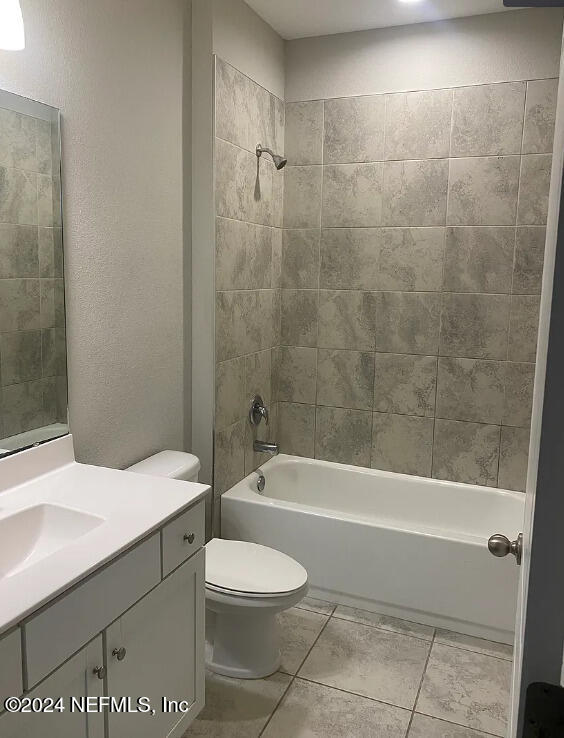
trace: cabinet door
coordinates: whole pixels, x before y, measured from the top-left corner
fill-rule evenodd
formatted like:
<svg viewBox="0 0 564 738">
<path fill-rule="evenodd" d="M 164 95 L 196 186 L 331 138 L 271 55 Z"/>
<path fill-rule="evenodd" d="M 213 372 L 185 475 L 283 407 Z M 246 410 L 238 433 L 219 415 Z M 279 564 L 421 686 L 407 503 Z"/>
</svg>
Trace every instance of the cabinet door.
<svg viewBox="0 0 564 738">
<path fill-rule="evenodd" d="M 99 636 L 62 666 L 36 688 L 24 696 L 31 698 L 64 698 L 65 712 L 27 714 L 15 713 L 4 713 L 0 719 L 0 737 L 5 738 L 99 738 L 104 738 L 104 715 L 100 712 L 70 712 L 70 697 L 81 698 L 103 696 L 103 682 L 94 673 L 94 669 L 103 666 L 103 656 L 102 637 Z"/>
<path fill-rule="evenodd" d="M 176 571 L 105 631 L 108 669 L 108 693 L 111 698 L 130 697 L 134 708 L 139 697 L 150 698 L 155 715 L 110 712 L 108 716 L 109 738 L 164 738 L 182 733 L 194 719 L 204 705 L 204 616 L 205 604 L 204 555 L 203 549 Z M 162 712 L 163 696 L 169 700 L 184 701 L 190 706 L 188 712 Z"/>
</svg>

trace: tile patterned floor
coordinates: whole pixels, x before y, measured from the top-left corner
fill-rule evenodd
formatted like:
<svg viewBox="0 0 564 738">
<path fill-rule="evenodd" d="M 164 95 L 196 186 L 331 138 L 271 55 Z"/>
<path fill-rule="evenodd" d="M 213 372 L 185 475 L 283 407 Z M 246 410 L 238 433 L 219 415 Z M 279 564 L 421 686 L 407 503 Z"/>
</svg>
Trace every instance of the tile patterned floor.
<svg viewBox="0 0 564 738">
<path fill-rule="evenodd" d="M 184 738 L 326 738 L 339 735 L 343 738 L 481 738 L 506 736 L 511 671 L 512 649 L 508 646 L 363 611 L 307 598 L 299 606 L 279 616 L 282 632 L 282 663 L 280 671 L 267 679 L 251 681 L 229 679 L 208 673 L 206 684 L 206 707 Z"/>
</svg>

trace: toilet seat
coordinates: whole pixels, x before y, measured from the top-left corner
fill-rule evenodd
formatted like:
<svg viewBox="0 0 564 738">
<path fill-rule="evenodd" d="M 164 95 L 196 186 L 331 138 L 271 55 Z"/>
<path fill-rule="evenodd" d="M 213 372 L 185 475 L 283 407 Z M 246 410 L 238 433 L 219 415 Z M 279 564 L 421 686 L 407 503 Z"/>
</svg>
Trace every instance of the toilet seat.
<svg viewBox="0 0 564 738">
<path fill-rule="evenodd" d="M 220 539 L 213 539 L 206 545 L 206 589 L 233 597 L 263 598 L 280 598 L 297 591 L 307 585 L 307 571 L 296 561 L 282 552 L 253 543 Z"/>
</svg>

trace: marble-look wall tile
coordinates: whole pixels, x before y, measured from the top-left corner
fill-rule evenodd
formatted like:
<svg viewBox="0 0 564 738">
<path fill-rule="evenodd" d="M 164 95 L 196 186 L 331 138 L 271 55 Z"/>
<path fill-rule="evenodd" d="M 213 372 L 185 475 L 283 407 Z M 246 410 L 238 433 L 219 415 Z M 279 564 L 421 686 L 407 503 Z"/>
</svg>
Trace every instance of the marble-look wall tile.
<svg viewBox="0 0 564 738">
<path fill-rule="evenodd" d="M 215 433 L 214 493 L 217 496 L 222 494 L 244 478 L 245 474 L 245 426 L 248 421 L 244 419 L 227 428 Z"/>
<path fill-rule="evenodd" d="M 270 288 L 271 284 L 272 250 L 273 236 L 274 229 L 268 227 L 240 221 L 218 217 L 216 221 L 216 290 L 232 290 Z"/>
<path fill-rule="evenodd" d="M 343 350 L 332 350 L 320 349 L 318 353 L 317 382 L 317 404 L 327 406 L 366 410 L 371 410 L 373 406 L 374 366 L 374 354 Z"/>
<path fill-rule="evenodd" d="M 38 209 L 37 174 L 23 170 L 0 167 L 0 222 L 24 225 L 34 225 L 38 223 Z M 54 225 L 52 221 L 45 225 Z"/>
<path fill-rule="evenodd" d="M 524 155 L 521 160 L 521 174 L 519 194 L 518 225 L 545 225 L 547 220 L 552 158 L 552 154 Z"/>
<path fill-rule="evenodd" d="M 11 385 L 2 388 L 2 419 L 3 433 L 7 436 L 18 434 L 35 428 L 42 427 L 45 423 L 45 417 L 43 393 L 44 379 L 31 382 Z"/>
<path fill-rule="evenodd" d="M 63 256 L 62 229 L 58 227 L 40 227 L 31 229 L 37 234 L 40 277 L 46 278 L 52 277 L 63 278 Z"/>
<path fill-rule="evenodd" d="M 451 292 L 496 293 L 510 293 L 511 289 L 515 236 L 515 229 L 511 227 L 456 227 L 447 229 L 444 268 L 444 290 Z"/>
<path fill-rule="evenodd" d="M 523 140 L 523 154 L 552 152 L 558 91 L 558 79 L 529 81 L 527 85 L 527 95 L 525 115 L 525 126 Z"/>
<path fill-rule="evenodd" d="M 447 205 L 448 175 L 448 160 L 430 160 L 390 162 L 384 163 L 382 219 L 385 226 L 432 226 L 445 225 Z"/>
<path fill-rule="evenodd" d="M 435 291 L 441 288 L 444 242 L 444 228 L 359 228 L 323 229 L 321 241 L 321 264 L 320 287 L 330 289 L 393 290 L 416 291 Z"/>
<path fill-rule="evenodd" d="M 318 406 L 316 410 L 316 421 L 315 458 L 366 467 L 370 467 L 371 449 L 372 413 L 368 411 Z"/>
<path fill-rule="evenodd" d="M 0 332 L 38 329 L 40 325 L 40 279 L 1 279 L 0 284 Z"/>
<path fill-rule="evenodd" d="M 266 225 L 281 225 L 277 221 L 275 213 L 275 204 L 280 206 L 280 194 L 274 194 L 274 180 L 280 185 L 282 177 L 275 169 L 271 161 L 264 157 L 257 159 L 256 155 L 217 138 L 216 143 L 216 215 L 228 218 Z"/>
<path fill-rule="evenodd" d="M 526 85 L 524 82 L 472 86 L 454 89 L 454 101 L 451 150 L 451 156 L 457 157 L 517 154 L 521 152 Z"/>
<path fill-rule="evenodd" d="M 283 289 L 282 295 L 281 333 L 280 340 L 282 345 L 315 347 L 317 343 L 318 323 L 318 304 L 319 294 L 317 290 L 293 290 Z"/>
<path fill-rule="evenodd" d="M 516 295 L 511 298 L 511 304 L 508 357 L 510 361 L 534 363 L 536 358 L 540 304 L 540 297 L 534 296 Z"/>
<path fill-rule="evenodd" d="M 436 354 L 438 346 L 441 308 L 441 295 L 437 293 L 380 292 L 374 294 L 376 317 L 376 328 L 375 349 L 380 352 L 415 354 Z"/>
<path fill-rule="evenodd" d="M 316 392 L 317 352 L 316 348 L 309 348 L 281 346 L 275 350 L 274 362 L 276 367 L 275 372 L 275 385 L 276 389 L 275 400 L 282 402 L 315 404 Z"/>
<path fill-rule="evenodd" d="M 257 143 L 270 147 L 274 145 L 275 135 L 275 113 L 274 96 L 233 67 L 217 57 L 216 66 L 216 136 L 254 153 Z"/>
<path fill-rule="evenodd" d="M 444 293 L 443 296 L 439 355 L 446 356 L 503 360 L 507 358 L 507 351 L 510 297 L 505 295 L 466 294 Z"/>
<path fill-rule="evenodd" d="M 221 362 L 216 365 L 216 401 L 215 426 L 218 431 L 232 425 L 243 418 L 249 407 L 245 393 L 245 357 L 238 357 L 227 361 Z"/>
<path fill-rule="evenodd" d="M 12 333 L 3 333 L 0 337 L 0 366 L 1 382 L 4 386 L 42 379 L 42 348 L 40 331 L 20 331 Z"/>
<path fill-rule="evenodd" d="M 389 413 L 433 417 L 435 413 L 436 385 L 437 375 L 437 360 L 435 356 L 375 353 L 374 410 L 383 413 Z"/>
<path fill-rule="evenodd" d="M 367 227 L 380 225 L 382 220 L 382 195 L 383 169 L 384 165 L 380 162 L 375 163 L 330 165 L 323 167 L 323 192 L 322 225 L 326 227 Z"/>
<path fill-rule="evenodd" d="M 244 399 L 244 415 L 246 418 L 251 401 L 257 395 L 261 395 L 268 408 L 270 407 L 272 399 L 272 349 L 267 349 L 249 355 L 245 357 L 245 376 L 244 391 L 243 395 Z"/>
<path fill-rule="evenodd" d="M 56 279 L 46 278 L 40 280 L 40 320 L 41 328 L 50 328 L 55 326 L 59 327 L 64 326 L 65 322 L 64 303 L 64 285 L 62 279 Z"/>
<path fill-rule="evenodd" d="M 284 228 L 297 229 L 318 228 L 320 224 L 322 181 L 322 166 L 287 166 L 284 170 Z"/>
<path fill-rule="evenodd" d="M 531 419 L 535 371 L 535 364 L 506 362 L 505 397 L 504 409 L 502 421 L 505 426 L 529 427 Z"/>
<path fill-rule="evenodd" d="M 51 122 L 38 119 L 35 120 L 36 130 L 36 154 L 37 172 L 51 176 L 53 175 L 53 143 L 52 126 Z"/>
<path fill-rule="evenodd" d="M 322 164 L 323 158 L 323 133 L 324 105 L 323 101 L 286 103 L 285 152 L 289 165 L 305 165 Z"/>
<path fill-rule="evenodd" d="M 526 488 L 529 448 L 529 430 L 525 428 L 501 427 L 501 440 L 499 474 L 498 487 L 505 489 L 524 492 Z"/>
<path fill-rule="evenodd" d="M 519 184 L 520 156 L 504 156 L 502 157 L 450 159 L 449 193 L 447 221 L 448 225 L 515 225 Z"/>
<path fill-rule="evenodd" d="M 517 228 L 516 237 L 512 292 L 516 294 L 540 294 L 542 285 L 546 236 L 546 228 L 542 226 L 524 226 Z"/>
<path fill-rule="evenodd" d="M 394 160 L 444 158 L 449 157 L 453 93 L 451 89 L 391 94 L 387 96 L 385 147 L 385 159 Z"/>
<path fill-rule="evenodd" d="M 41 331 L 41 351 L 42 373 L 42 377 L 59 376 L 66 376 L 66 339 L 64 327 L 45 329 Z"/>
<path fill-rule="evenodd" d="M 325 100 L 325 118 L 324 163 L 328 164 L 381 161 L 384 157 L 385 95 L 374 95 Z"/>
<path fill-rule="evenodd" d="M 217 292 L 216 297 L 216 360 L 220 362 L 228 359 L 269 348 L 274 345 L 274 290 L 248 290 L 240 291 Z"/>
<path fill-rule="evenodd" d="M 492 424 L 500 424 L 504 410 L 505 368 L 504 362 L 451 358 L 439 358 L 438 368 L 437 401 L 436 415 L 441 418 Z"/>
<path fill-rule="evenodd" d="M 371 466 L 377 469 L 421 476 L 431 476 L 434 421 L 433 418 L 398 415 L 382 413 L 374 413 Z"/>
<path fill-rule="evenodd" d="M 41 226 L 50 227 L 61 224 L 57 220 L 57 214 L 55 208 L 54 180 L 50 175 L 37 174 L 37 223 Z"/>
<path fill-rule="evenodd" d="M 338 349 L 350 349 L 364 351 L 375 351 L 376 309 L 374 295 L 368 292 L 320 290 L 319 303 L 319 326 L 318 343 L 319 347 Z"/>
<path fill-rule="evenodd" d="M 298 289 L 317 289 L 319 285 L 320 237 L 319 229 L 311 230 L 284 230 L 283 241 L 282 266 L 282 287 Z"/>
<path fill-rule="evenodd" d="M 272 240 L 271 238 L 272 250 L 271 277 L 271 285 L 273 289 L 279 289 L 282 285 L 282 269 L 283 247 L 283 236 L 284 230 L 280 227 L 271 229 Z"/>
<path fill-rule="evenodd" d="M 39 276 L 38 239 L 38 229 L 34 226 L 22 226 L 0 223 L 0 278 L 30 278 Z"/>
<path fill-rule="evenodd" d="M 313 458 L 315 454 L 314 446 L 315 440 L 315 414 L 316 410 L 314 405 L 288 403 L 280 402 L 279 406 L 278 433 L 281 452 L 285 454 Z"/>
<path fill-rule="evenodd" d="M 0 166 L 5 167 L 22 169 L 37 172 L 36 141 L 36 130 L 37 122 L 35 118 L 6 109 L 0 107 Z"/>
<path fill-rule="evenodd" d="M 432 474 L 434 478 L 488 486 L 495 486 L 497 482 L 500 440 L 500 426 L 437 419 L 435 423 L 435 433 Z"/>
</svg>

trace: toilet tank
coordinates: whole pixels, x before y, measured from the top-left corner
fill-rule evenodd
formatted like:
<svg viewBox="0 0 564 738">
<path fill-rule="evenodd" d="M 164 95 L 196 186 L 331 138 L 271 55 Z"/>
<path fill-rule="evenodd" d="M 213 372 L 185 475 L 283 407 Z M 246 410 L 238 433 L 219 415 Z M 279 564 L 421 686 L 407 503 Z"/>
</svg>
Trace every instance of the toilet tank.
<svg viewBox="0 0 564 738">
<path fill-rule="evenodd" d="M 153 476 L 157 476 L 192 482 L 198 482 L 198 478 L 200 467 L 200 463 L 199 458 L 187 452 L 171 451 L 167 450 L 156 454 L 128 468 L 127 471 Z"/>
</svg>

